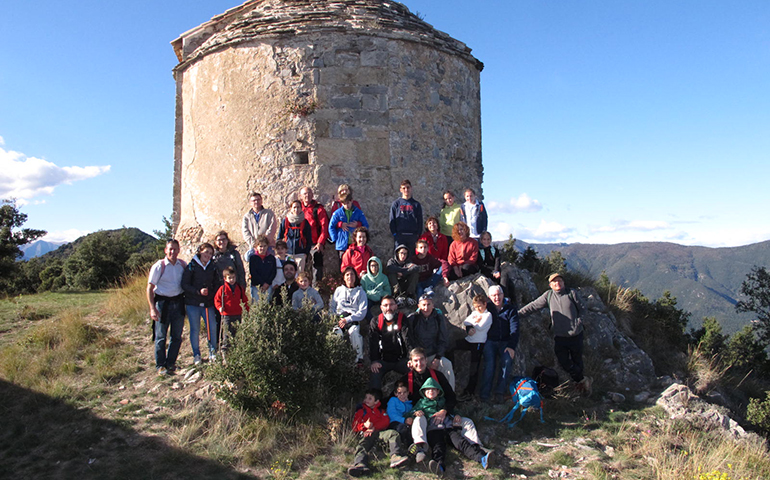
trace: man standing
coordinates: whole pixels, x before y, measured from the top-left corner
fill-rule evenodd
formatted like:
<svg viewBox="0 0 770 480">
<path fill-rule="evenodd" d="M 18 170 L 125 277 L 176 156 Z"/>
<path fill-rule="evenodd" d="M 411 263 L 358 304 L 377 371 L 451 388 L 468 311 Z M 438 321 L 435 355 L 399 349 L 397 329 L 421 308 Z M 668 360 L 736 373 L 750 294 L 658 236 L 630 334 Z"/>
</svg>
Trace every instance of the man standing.
<svg viewBox="0 0 770 480">
<path fill-rule="evenodd" d="M 177 258 L 180 250 L 179 244 L 177 240 L 172 239 L 167 241 L 165 248 L 165 257 L 154 264 L 150 270 L 147 289 L 147 299 L 150 309 L 150 316 L 154 323 L 155 349 L 156 368 L 160 376 L 175 372 L 178 353 L 181 345 L 184 322 L 185 309 L 183 292 L 181 284 L 184 271 L 186 266 L 185 262 Z M 166 343 L 169 328 L 172 335 L 166 352 Z"/>
<path fill-rule="evenodd" d="M 275 244 L 275 236 L 278 225 L 273 211 L 263 206 L 262 194 L 253 191 L 249 196 L 250 209 L 244 216 L 242 222 L 242 232 L 244 240 L 249 247 L 249 251 L 246 256 L 247 258 L 254 249 L 257 236 L 264 235 L 268 238 L 269 246 L 274 248 Z"/>
<path fill-rule="evenodd" d="M 553 273 L 548 277 L 550 289 L 533 301 L 518 310 L 519 317 L 524 317 L 548 306 L 551 318 L 551 328 L 554 332 L 555 342 L 554 351 L 559 363 L 576 383 L 576 388 L 588 397 L 591 393 L 592 377 L 584 376 L 582 356 L 583 346 L 583 325 L 580 314 L 583 309 L 578 300 L 574 290 L 566 288 L 563 278 L 559 273 Z"/>
<path fill-rule="evenodd" d="M 483 352 L 483 374 L 480 394 L 481 400 L 485 402 L 489 400 L 495 378 L 497 378 L 497 386 L 495 390 L 495 401 L 499 403 L 505 394 L 511 374 L 513 360 L 519 339 L 519 323 L 516 305 L 504 298 L 503 289 L 498 285 L 493 285 L 488 292 L 491 303 L 488 307 L 493 319 L 492 324 L 487 334 L 487 338 Z M 499 360 L 500 367 L 495 370 L 495 363 Z"/>
<path fill-rule="evenodd" d="M 422 205 L 412 197 L 412 186 L 410 180 L 402 180 L 400 188 L 401 197 L 393 202 L 390 213 L 390 230 L 394 238 L 396 247 L 401 244 L 406 245 L 410 254 L 414 253 L 416 243 L 422 232 L 423 224 Z"/>
<path fill-rule="evenodd" d="M 449 345 L 448 322 L 440 310 L 434 308 L 434 303 L 431 294 L 425 294 L 420 297 L 418 305 L 418 311 L 410 315 L 407 320 L 409 334 L 407 338 L 409 343 L 409 349 L 420 348 L 424 353 L 430 367 L 443 373 L 453 391 L 455 387 L 455 377 L 452 362 L 444 356 Z"/>
<path fill-rule="evenodd" d="M 382 380 L 386 373 L 394 370 L 402 374 L 406 374 L 408 370 L 407 365 L 407 335 L 406 330 L 407 322 L 404 314 L 398 311 L 395 299 L 391 295 L 387 295 L 382 298 L 380 303 L 381 313 L 371 319 L 369 331 L 371 369 L 370 387 L 380 389 Z"/>
<path fill-rule="evenodd" d="M 305 218 L 310 225 L 312 234 L 312 242 L 315 244 L 309 253 L 312 258 L 312 263 L 315 270 L 315 279 L 318 283 L 323 277 L 323 249 L 328 236 L 329 219 L 326 211 L 324 207 L 314 199 L 313 189 L 305 185 L 300 191 L 300 199 L 302 203 L 303 211 Z"/>
</svg>

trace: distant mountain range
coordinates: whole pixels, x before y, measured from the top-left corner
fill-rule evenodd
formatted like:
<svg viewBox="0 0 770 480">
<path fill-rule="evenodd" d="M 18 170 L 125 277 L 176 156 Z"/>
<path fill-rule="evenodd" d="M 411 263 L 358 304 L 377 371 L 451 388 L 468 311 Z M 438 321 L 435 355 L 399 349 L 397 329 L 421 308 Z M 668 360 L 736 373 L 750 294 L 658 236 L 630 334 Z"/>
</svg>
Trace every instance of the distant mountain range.
<svg viewBox="0 0 770 480">
<path fill-rule="evenodd" d="M 630 288 L 640 290 L 644 295 L 653 300 L 661 297 L 664 291 L 668 290 L 677 298 L 679 307 L 692 313 L 691 325 L 697 327 L 701 326 L 703 317 L 712 316 L 717 318 L 727 333 L 732 333 L 740 329 L 754 318 L 751 314 L 737 314 L 733 308 L 740 297 L 740 287 L 753 266 L 770 266 L 770 241 L 740 247 L 716 248 L 685 246 L 671 243 L 655 242 L 628 243 L 613 245 L 574 244 L 530 244 L 542 258 L 552 251 L 559 251 L 564 257 L 569 269 L 587 274 L 597 279 L 603 270 L 612 282 Z M 526 242 L 516 241 L 517 249 L 523 251 L 530 245 Z"/>
<path fill-rule="evenodd" d="M 20 248 L 24 254 L 21 260 L 28 260 L 32 258 L 41 256 L 49 252 L 55 250 L 68 242 L 51 242 L 40 240 L 21 246 Z"/>
</svg>

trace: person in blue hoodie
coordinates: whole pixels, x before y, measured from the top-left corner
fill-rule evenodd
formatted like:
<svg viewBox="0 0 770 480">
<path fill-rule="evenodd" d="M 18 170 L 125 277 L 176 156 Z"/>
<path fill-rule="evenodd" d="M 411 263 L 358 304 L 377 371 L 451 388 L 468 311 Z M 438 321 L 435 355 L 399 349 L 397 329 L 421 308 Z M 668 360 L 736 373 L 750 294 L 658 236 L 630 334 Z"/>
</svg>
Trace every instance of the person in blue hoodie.
<svg viewBox="0 0 770 480">
<path fill-rule="evenodd" d="M 328 229 L 331 240 L 335 243 L 335 247 L 340 257 L 340 259 L 351 243 L 353 238 L 351 234 L 357 228 L 362 226 L 368 228 L 369 226 L 367 219 L 361 210 L 353 204 L 353 197 L 351 192 L 346 192 L 341 195 L 340 200 L 343 206 L 337 209 L 333 214 L 329 223 Z"/>
<path fill-rule="evenodd" d="M 416 243 L 422 232 L 423 226 L 423 221 L 422 208 L 420 203 L 412 197 L 412 187 L 411 183 L 408 179 L 402 181 L 400 187 L 401 197 L 393 202 L 390 213 L 390 229 L 395 241 L 395 247 L 402 244 L 407 246 L 409 252 L 414 252 Z"/>
</svg>

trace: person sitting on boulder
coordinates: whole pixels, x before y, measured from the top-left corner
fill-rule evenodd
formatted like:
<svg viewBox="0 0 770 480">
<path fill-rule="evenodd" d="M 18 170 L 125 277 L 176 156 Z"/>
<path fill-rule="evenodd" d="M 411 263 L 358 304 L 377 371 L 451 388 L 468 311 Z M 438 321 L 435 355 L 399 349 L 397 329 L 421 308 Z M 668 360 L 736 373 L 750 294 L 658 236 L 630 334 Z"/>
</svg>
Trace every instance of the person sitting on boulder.
<svg viewBox="0 0 770 480">
<path fill-rule="evenodd" d="M 513 292 L 509 290 L 509 281 L 507 276 L 503 274 L 501 267 L 502 255 L 500 250 L 492 244 L 492 235 L 488 232 L 483 232 L 480 237 L 479 252 L 477 262 L 480 271 L 483 275 L 491 280 L 496 284 L 501 285 L 505 296 L 509 298 L 513 298 Z"/>
<path fill-rule="evenodd" d="M 449 276 L 449 280 L 455 280 L 478 272 L 478 267 L 477 262 L 479 250 L 477 241 L 469 237 L 469 230 L 467 225 L 463 222 L 457 222 L 453 228 L 453 241 L 449 248 L 448 262 L 450 266 Z"/>
<path fill-rule="evenodd" d="M 576 389 L 587 397 L 591 394 L 592 378 L 584 375 L 582 358 L 584 330 L 583 324 L 580 314 L 584 309 L 580 303 L 574 290 L 566 287 L 561 274 L 553 273 L 548 277 L 550 289 L 533 301 L 518 310 L 519 318 L 523 317 L 547 307 L 549 308 L 551 320 L 551 328 L 554 334 L 554 351 L 560 365 L 571 377 L 576 384 Z"/>
<path fill-rule="evenodd" d="M 355 229 L 352 236 L 353 242 L 343 254 L 341 260 L 340 272 L 344 272 L 349 267 L 353 267 L 358 275 L 363 277 L 367 272 L 367 264 L 369 260 L 373 255 L 372 249 L 367 245 L 369 237 L 369 233 L 366 227 L 361 226 Z"/>
<path fill-rule="evenodd" d="M 434 307 L 432 294 L 425 294 L 420 297 L 418 304 L 418 311 L 410 315 L 407 320 L 408 324 L 408 335 L 409 349 L 420 348 L 425 354 L 431 368 L 442 372 L 446 377 L 453 391 L 455 387 L 455 377 L 452 362 L 445 355 L 449 346 L 449 338 L 448 323 L 442 312 Z"/>
<path fill-rule="evenodd" d="M 448 276 L 449 265 L 445 260 L 440 260 L 429 253 L 429 247 L 428 242 L 421 237 L 417 242 L 414 256 L 409 260 L 419 267 L 417 291 L 417 295 L 420 296 L 426 291 L 432 291 L 435 286 L 441 281 L 446 287 L 449 283 Z"/>
<path fill-rule="evenodd" d="M 394 257 L 389 260 L 386 268 L 392 291 L 397 300 L 399 307 L 406 306 L 413 307 L 415 303 L 416 294 L 419 275 L 419 267 L 409 260 L 409 248 L 404 245 L 399 245 L 395 251 Z"/>
</svg>

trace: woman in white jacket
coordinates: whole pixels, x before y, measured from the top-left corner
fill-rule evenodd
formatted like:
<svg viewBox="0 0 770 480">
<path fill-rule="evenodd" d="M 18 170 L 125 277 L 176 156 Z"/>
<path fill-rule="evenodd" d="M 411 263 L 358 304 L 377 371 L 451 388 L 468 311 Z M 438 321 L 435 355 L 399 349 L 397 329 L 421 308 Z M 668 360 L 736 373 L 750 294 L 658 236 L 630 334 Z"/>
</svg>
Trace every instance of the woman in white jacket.
<svg viewBox="0 0 770 480">
<path fill-rule="evenodd" d="M 343 273 L 343 284 L 336 289 L 330 302 L 330 312 L 340 317 L 333 333 L 343 336 L 347 334 L 356 353 L 356 363 L 363 366 L 363 339 L 360 332 L 360 323 L 365 317 L 368 305 L 367 295 L 360 285 L 358 275 L 353 267 L 348 267 Z"/>
</svg>

